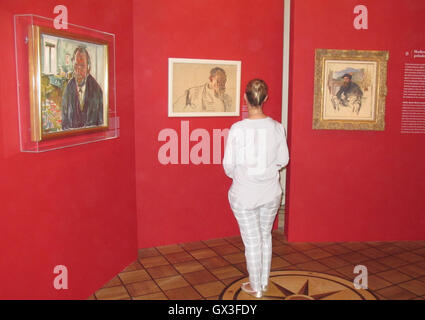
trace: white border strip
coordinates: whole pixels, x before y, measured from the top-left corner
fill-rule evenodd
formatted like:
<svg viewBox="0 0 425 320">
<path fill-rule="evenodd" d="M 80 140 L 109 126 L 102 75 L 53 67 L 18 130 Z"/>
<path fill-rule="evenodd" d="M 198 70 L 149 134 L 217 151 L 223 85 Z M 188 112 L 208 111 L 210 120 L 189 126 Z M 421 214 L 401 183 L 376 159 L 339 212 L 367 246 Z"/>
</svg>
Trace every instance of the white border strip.
<svg viewBox="0 0 425 320">
<path fill-rule="evenodd" d="M 282 96 L 281 121 L 285 129 L 286 133 L 288 132 L 288 115 L 289 81 L 289 64 L 290 42 L 290 30 L 291 4 L 291 0 L 284 0 L 283 25 L 283 56 L 282 79 Z M 286 169 L 283 169 L 280 174 L 280 182 L 283 192 L 281 203 L 283 205 L 285 205 L 286 184 Z M 279 220 L 279 227 L 284 227 L 284 216 L 282 221 Z"/>
<path fill-rule="evenodd" d="M 284 17 L 283 22 L 284 26 L 283 27 L 283 60 L 282 83 L 282 124 L 287 132 L 288 110 L 289 85 L 289 63 L 290 41 L 290 14 L 291 0 L 284 0 Z"/>
</svg>

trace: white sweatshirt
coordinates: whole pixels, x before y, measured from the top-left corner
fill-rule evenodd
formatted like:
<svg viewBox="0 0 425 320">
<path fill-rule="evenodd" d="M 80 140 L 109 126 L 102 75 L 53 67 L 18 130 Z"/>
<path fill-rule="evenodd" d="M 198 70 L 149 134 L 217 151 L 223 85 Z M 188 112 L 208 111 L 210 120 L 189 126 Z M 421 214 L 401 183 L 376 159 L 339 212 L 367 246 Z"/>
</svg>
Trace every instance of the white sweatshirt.
<svg viewBox="0 0 425 320">
<path fill-rule="evenodd" d="M 228 135 L 223 161 L 223 165 L 226 175 L 233 179 L 232 185 L 229 191 L 229 200 L 232 208 L 245 209 L 252 209 L 272 201 L 281 196 L 282 190 L 279 181 L 279 170 L 288 164 L 289 158 L 289 154 L 285 136 L 285 132 L 282 125 L 269 117 L 261 119 L 246 119 L 233 124 Z"/>
</svg>

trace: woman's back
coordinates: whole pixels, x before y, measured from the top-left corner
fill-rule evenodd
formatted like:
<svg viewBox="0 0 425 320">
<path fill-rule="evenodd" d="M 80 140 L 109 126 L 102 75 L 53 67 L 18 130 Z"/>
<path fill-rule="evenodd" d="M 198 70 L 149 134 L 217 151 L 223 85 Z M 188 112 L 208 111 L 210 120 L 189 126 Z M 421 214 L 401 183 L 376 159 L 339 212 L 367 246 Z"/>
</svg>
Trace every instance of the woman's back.
<svg viewBox="0 0 425 320">
<path fill-rule="evenodd" d="M 269 117 L 257 119 L 245 119 L 234 124 L 231 128 L 226 145 L 225 155 L 223 160 L 223 164 L 226 174 L 234 180 L 229 194 L 236 202 L 245 207 L 250 207 L 266 203 L 281 195 L 281 188 L 279 182 L 279 170 L 288 163 L 289 157 L 284 130 L 282 125 Z"/>
</svg>

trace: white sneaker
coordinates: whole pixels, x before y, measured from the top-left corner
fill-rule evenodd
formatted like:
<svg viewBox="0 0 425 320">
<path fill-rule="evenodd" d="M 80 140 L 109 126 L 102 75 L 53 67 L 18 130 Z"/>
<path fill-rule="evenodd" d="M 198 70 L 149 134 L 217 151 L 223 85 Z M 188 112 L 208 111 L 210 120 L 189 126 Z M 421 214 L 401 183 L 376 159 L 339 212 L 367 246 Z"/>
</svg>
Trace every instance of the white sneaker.
<svg viewBox="0 0 425 320">
<path fill-rule="evenodd" d="M 258 292 L 251 289 L 248 289 L 248 285 L 250 285 L 250 282 L 246 282 L 241 285 L 241 290 L 250 295 L 256 298 L 262 298 L 262 292 L 261 290 L 259 291 Z"/>
</svg>

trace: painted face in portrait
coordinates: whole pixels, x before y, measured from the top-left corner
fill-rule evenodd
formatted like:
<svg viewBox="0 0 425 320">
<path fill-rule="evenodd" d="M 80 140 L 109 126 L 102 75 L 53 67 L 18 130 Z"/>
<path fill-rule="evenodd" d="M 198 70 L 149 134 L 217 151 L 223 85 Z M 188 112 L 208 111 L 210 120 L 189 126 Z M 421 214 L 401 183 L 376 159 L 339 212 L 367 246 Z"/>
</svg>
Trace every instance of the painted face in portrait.
<svg viewBox="0 0 425 320">
<path fill-rule="evenodd" d="M 346 76 L 346 77 L 343 78 L 344 83 L 343 84 L 344 86 L 348 86 L 351 81 L 351 79 L 350 78 Z"/>
<path fill-rule="evenodd" d="M 74 73 L 77 83 L 80 86 L 84 85 L 85 80 L 89 72 L 88 68 L 88 64 L 87 57 L 84 52 L 77 52 L 75 56 Z"/>
</svg>

